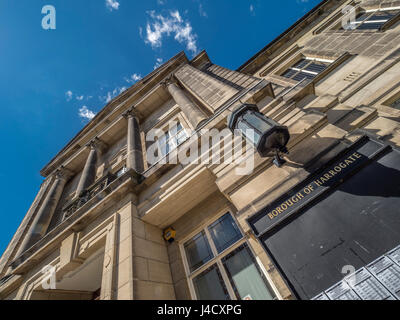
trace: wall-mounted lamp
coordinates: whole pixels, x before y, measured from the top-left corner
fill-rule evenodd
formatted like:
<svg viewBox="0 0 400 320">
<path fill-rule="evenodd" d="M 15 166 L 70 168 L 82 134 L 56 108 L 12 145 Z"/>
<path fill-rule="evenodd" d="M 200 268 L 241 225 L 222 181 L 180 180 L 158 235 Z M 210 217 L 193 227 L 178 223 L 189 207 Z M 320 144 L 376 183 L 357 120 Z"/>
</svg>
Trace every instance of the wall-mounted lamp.
<svg viewBox="0 0 400 320">
<path fill-rule="evenodd" d="M 166 241 L 170 243 L 173 243 L 175 239 L 176 235 L 176 231 L 171 227 L 170 227 L 165 230 L 164 231 L 163 236 Z"/>
<path fill-rule="evenodd" d="M 286 147 L 290 139 L 290 135 L 287 127 L 279 125 L 277 122 L 267 117 L 259 111 L 257 106 L 252 104 L 244 104 L 231 113 L 228 119 L 228 125 L 231 131 L 239 129 L 244 137 L 253 143 L 261 157 L 269 157 L 274 156 L 275 158 L 273 162 L 277 167 L 281 167 L 286 162 L 280 157 L 280 153 L 289 153 Z"/>
</svg>

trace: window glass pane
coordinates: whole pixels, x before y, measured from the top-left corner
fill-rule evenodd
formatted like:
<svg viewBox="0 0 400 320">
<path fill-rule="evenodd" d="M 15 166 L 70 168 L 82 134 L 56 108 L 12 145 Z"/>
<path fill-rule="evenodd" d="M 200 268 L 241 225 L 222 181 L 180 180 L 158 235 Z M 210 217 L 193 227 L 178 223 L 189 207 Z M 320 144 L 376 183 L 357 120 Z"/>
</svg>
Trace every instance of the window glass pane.
<svg viewBox="0 0 400 320">
<path fill-rule="evenodd" d="M 369 17 L 371 13 L 367 13 L 366 12 L 358 14 L 356 18 L 356 22 L 361 22 L 365 20 Z"/>
<path fill-rule="evenodd" d="M 185 142 L 187 138 L 187 134 L 185 130 L 181 130 L 177 135 L 176 137 L 177 143 L 178 146 L 184 142 Z"/>
<path fill-rule="evenodd" d="M 222 260 L 238 299 L 251 300 L 273 300 L 275 296 L 269 288 L 266 281 L 253 256 L 253 255 L 247 245 L 243 245 L 224 258 Z"/>
<path fill-rule="evenodd" d="M 305 67 L 305 66 L 309 64 L 310 61 L 305 59 L 301 59 L 300 61 L 293 65 L 293 68 L 296 68 L 301 69 Z"/>
<path fill-rule="evenodd" d="M 290 69 L 288 70 L 282 74 L 282 76 L 287 78 L 291 78 L 298 72 L 291 69 Z"/>
<path fill-rule="evenodd" d="M 400 99 L 397 99 L 396 101 L 391 104 L 391 107 L 395 108 L 400 110 Z"/>
<path fill-rule="evenodd" d="M 393 18 L 399 11 L 379 11 L 375 13 L 368 19 L 368 21 L 372 21 L 379 20 L 377 21 L 385 20 L 387 21 Z"/>
<path fill-rule="evenodd" d="M 204 231 L 195 236 L 194 238 L 187 242 L 184 246 L 188 262 L 191 272 L 192 272 L 200 267 L 213 258 L 213 255 Z"/>
<path fill-rule="evenodd" d="M 193 279 L 193 282 L 197 296 L 198 300 L 230 300 L 230 298 L 227 290 L 217 265 L 214 265 Z"/>
<path fill-rule="evenodd" d="M 313 72 L 320 73 L 326 69 L 327 68 L 327 64 L 321 63 L 323 62 L 314 61 L 306 67 L 305 70 Z"/>
<path fill-rule="evenodd" d="M 311 74 L 302 72 L 300 72 L 294 77 L 292 78 L 297 81 L 302 81 L 304 79 L 314 79 L 316 75 Z"/>
<path fill-rule="evenodd" d="M 172 128 L 172 129 L 168 134 L 169 137 L 171 137 L 168 142 L 167 153 L 168 153 L 174 150 L 181 144 L 185 141 L 187 140 L 187 134 L 180 123 L 178 122 L 175 128 Z"/>
<path fill-rule="evenodd" d="M 217 249 L 218 253 L 220 253 L 241 239 L 242 235 L 231 215 L 228 213 L 209 226 L 209 231 L 211 235 L 213 241 Z"/>
<path fill-rule="evenodd" d="M 359 26 L 360 26 L 360 24 L 370 16 L 370 13 L 367 13 L 363 12 L 365 13 L 359 13 L 356 18 L 356 21 L 354 22 L 349 22 L 346 26 L 345 28 L 341 27 L 341 30 L 345 29 L 348 30 L 353 30 Z"/>
<path fill-rule="evenodd" d="M 360 25 L 357 29 L 358 30 L 376 30 L 380 28 L 384 23 L 385 22 L 379 23 L 378 22 L 376 23 L 364 22 L 364 23 Z"/>
</svg>

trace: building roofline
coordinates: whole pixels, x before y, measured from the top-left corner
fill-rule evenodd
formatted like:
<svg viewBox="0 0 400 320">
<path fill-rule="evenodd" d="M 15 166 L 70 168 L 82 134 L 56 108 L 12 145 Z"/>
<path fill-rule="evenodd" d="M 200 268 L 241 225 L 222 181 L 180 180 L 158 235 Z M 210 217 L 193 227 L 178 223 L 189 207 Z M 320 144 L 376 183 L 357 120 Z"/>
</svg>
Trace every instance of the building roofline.
<svg viewBox="0 0 400 320">
<path fill-rule="evenodd" d="M 182 51 L 177 54 L 164 63 L 159 67 L 151 72 L 146 76 L 134 84 L 129 88 L 114 98 L 110 101 L 97 113 L 95 117 L 80 130 L 61 150 L 44 166 L 40 172 L 43 177 L 45 177 L 49 174 L 46 174 L 47 170 L 56 159 L 65 151 L 73 145 L 76 141 L 82 137 L 104 118 L 104 116 L 112 110 L 116 105 L 121 103 L 121 99 L 122 100 L 127 98 L 133 94 L 141 87 L 145 85 L 158 73 L 172 62 L 187 55 Z"/>
<path fill-rule="evenodd" d="M 247 61 L 238 68 L 237 67 L 237 71 L 241 72 L 245 72 L 246 67 L 247 68 L 257 59 L 269 49 L 270 49 L 286 36 L 287 36 L 289 32 L 293 31 L 300 27 L 299 25 L 307 19 L 325 6 L 329 4 L 331 2 L 335 2 L 339 3 L 347 1 L 348 0 L 324 0 L 319 3 L 319 4 L 306 14 L 298 20 L 290 27 L 273 40 L 253 56 Z"/>
</svg>

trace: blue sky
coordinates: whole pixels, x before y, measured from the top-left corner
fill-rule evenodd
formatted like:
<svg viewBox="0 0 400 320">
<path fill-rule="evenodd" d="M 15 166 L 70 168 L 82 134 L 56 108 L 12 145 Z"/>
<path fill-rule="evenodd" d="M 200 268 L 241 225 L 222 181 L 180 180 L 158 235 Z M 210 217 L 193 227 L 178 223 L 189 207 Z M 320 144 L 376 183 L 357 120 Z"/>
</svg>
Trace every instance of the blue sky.
<svg viewBox="0 0 400 320">
<path fill-rule="evenodd" d="M 2 148 L 0 160 L 0 195 L 1 199 L 0 216 L 0 254 L 4 250 L 30 206 L 43 180 L 39 172 L 50 159 L 114 96 L 183 49 L 190 58 L 203 49 L 207 50 L 212 62 L 228 68 L 236 69 L 320 2 L 319 0 L 142 0 L 0 0 L 0 141 Z M 53 5 L 56 10 L 56 30 L 46 30 L 42 28 L 42 8 L 46 5 Z"/>
</svg>

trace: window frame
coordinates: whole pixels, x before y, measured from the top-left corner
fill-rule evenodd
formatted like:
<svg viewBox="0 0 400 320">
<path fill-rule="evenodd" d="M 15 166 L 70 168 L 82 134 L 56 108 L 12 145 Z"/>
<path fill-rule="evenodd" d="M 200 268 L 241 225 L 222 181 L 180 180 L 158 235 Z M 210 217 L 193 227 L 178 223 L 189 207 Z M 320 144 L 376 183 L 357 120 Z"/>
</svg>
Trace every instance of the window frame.
<svg viewBox="0 0 400 320">
<path fill-rule="evenodd" d="M 301 52 L 296 55 L 290 59 L 288 59 L 286 63 L 280 67 L 275 69 L 273 72 L 274 75 L 280 78 L 285 81 L 289 81 L 299 83 L 303 81 L 298 81 L 293 79 L 284 77 L 283 74 L 302 59 L 307 59 L 305 58 L 312 59 L 318 61 L 332 61 L 327 67 L 327 68 L 318 74 L 312 79 L 302 80 L 308 83 L 314 83 L 314 84 L 318 82 L 327 76 L 333 71 L 347 60 L 354 56 L 348 52 L 343 53 L 339 56 L 326 56 L 322 57 L 311 53 L 305 52 Z"/>
<path fill-rule="evenodd" d="M 335 60 L 308 56 L 306 55 L 301 55 L 297 60 L 288 67 L 284 69 L 284 71 L 279 75 L 285 78 L 300 82 L 300 81 L 304 81 L 304 79 L 308 79 L 308 80 L 312 81 L 316 78 L 331 66 L 335 61 Z M 300 73 L 304 73 L 312 75 L 314 75 L 314 77 L 310 79 L 308 78 L 304 78 L 301 80 L 297 80 L 292 78 L 288 78 L 283 75 L 284 74 L 290 70 L 295 71 L 295 75 L 297 75 Z M 323 63 L 327 63 L 326 68 L 320 72 L 316 72 L 307 70 L 306 67 L 308 67 L 313 61 Z M 305 60 L 309 61 L 305 66 L 301 68 L 297 68 L 295 67 L 301 60 Z"/>
<path fill-rule="evenodd" d="M 145 158 L 144 156 L 145 165 L 148 169 L 149 162 L 148 164 L 147 157 L 148 157 L 147 152 L 148 148 L 157 141 L 146 141 L 145 137 L 149 131 L 154 129 L 158 129 L 164 132 L 164 134 L 169 131 L 169 127 L 171 122 L 181 123 L 182 128 L 186 133 L 187 139 L 174 149 L 161 156 L 159 161 L 167 157 L 173 152 L 179 149 L 179 147 L 185 143 L 186 141 L 190 139 L 190 134 L 189 134 L 192 129 L 188 122 L 181 112 L 177 112 L 168 119 L 162 122 L 156 124 L 148 129 L 144 134 L 144 138 L 143 138 L 145 149 Z M 172 137 L 168 139 L 168 141 L 173 138 Z"/>
<path fill-rule="evenodd" d="M 264 267 L 258 258 L 248 240 L 247 234 L 243 230 L 235 216 L 230 208 L 225 208 L 220 211 L 212 219 L 205 221 L 202 225 L 179 242 L 178 244 L 182 259 L 186 275 L 186 278 L 192 300 L 200 300 L 198 299 L 193 279 L 211 267 L 215 265 L 217 266 L 220 273 L 229 296 L 232 301 L 238 300 L 237 296 L 227 272 L 223 264 L 222 260 L 235 250 L 244 245 L 248 248 L 253 256 L 256 266 L 265 278 L 268 288 L 275 297 L 275 300 L 281 299 L 278 291 L 268 275 Z M 219 254 L 208 228 L 219 219 L 228 213 L 232 218 L 242 236 L 238 241 L 231 245 L 220 253 Z M 202 231 L 204 231 L 213 255 L 212 259 L 207 262 L 192 272 L 191 273 L 185 249 L 185 244 Z"/>
<path fill-rule="evenodd" d="M 400 90 L 390 96 L 390 98 L 385 98 L 383 102 L 382 103 L 383 106 L 389 107 L 395 110 L 399 110 L 400 112 L 400 108 L 395 108 L 397 107 L 392 106 L 395 102 L 400 101 Z"/>
<path fill-rule="evenodd" d="M 161 147 L 165 145 L 166 147 L 166 153 L 161 157 L 163 157 L 167 156 L 175 150 L 179 148 L 190 136 L 188 133 L 188 129 L 178 120 L 173 120 L 169 121 L 162 129 L 159 129 L 164 132 L 164 137 L 165 135 L 167 139 L 159 146 Z M 177 131 L 175 135 L 171 136 L 169 129 L 169 124 L 173 122 L 177 123 L 175 124 L 180 124 L 181 128 L 181 130 Z M 176 137 L 183 132 L 184 132 L 186 136 L 185 140 L 179 144 L 176 143 Z M 174 143 L 175 145 L 172 149 L 170 143 Z"/>
<path fill-rule="evenodd" d="M 361 33 L 365 32 L 369 33 L 374 32 L 383 32 L 390 28 L 391 26 L 400 21 L 400 11 L 396 15 L 388 20 L 384 23 L 377 29 L 357 29 L 359 28 L 347 30 L 343 29 L 341 22 L 337 22 L 328 32 L 356 32 Z M 368 16 L 363 22 L 359 24 L 361 26 L 372 17 L 374 13 L 380 12 L 393 11 L 399 11 L 400 7 L 377 8 L 371 9 L 365 9 L 361 6 L 355 7 L 355 12 L 356 16 L 362 13 L 367 13 Z M 338 14 L 337 19 L 339 21 L 341 16 L 342 18 L 342 14 Z"/>
</svg>

